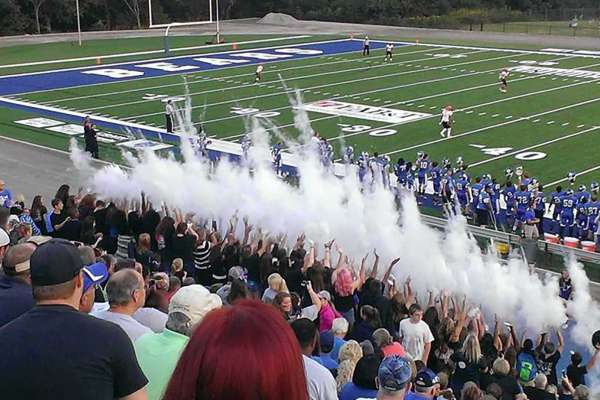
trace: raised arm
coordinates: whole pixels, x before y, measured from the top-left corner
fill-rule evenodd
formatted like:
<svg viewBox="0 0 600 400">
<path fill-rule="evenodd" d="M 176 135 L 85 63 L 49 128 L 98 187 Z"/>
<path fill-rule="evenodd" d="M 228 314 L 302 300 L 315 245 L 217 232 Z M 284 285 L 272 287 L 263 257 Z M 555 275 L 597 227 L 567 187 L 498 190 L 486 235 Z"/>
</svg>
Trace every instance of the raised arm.
<svg viewBox="0 0 600 400">
<path fill-rule="evenodd" d="M 597 347 L 589 362 L 587 363 L 586 368 L 589 372 L 594 367 L 600 357 L 600 347 Z"/>
<path fill-rule="evenodd" d="M 558 343 L 558 347 L 557 349 L 562 355 L 564 348 L 564 339 L 562 333 L 561 334 L 560 330 L 557 330 Z"/>
<path fill-rule="evenodd" d="M 502 340 L 501 342 L 500 335 L 500 326 L 498 317 L 495 314 L 494 325 L 494 333 L 493 344 L 497 351 L 503 351 Z"/>
<path fill-rule="evenodd" d="M 304 274 L 314 263 L 315 259 L 315 251 L 314 244 L 311 244 L 311 248 L 310 249 L 305 256 L 303 266 L 301 270 Z"/>
<path fill-rule="evenodd" d="M 375 259 L 373 266 L 373 267 L 370 273 L 370 277 L 376 279 L 378 271 L 379 259 L 380 258 L 376 251 L 376 249 L 374 249 L 374 253 Z"/>
<path fill-rule="evenodd" d="M 246 246 L 248 243 L 250 237 L 250 233 L 252 230 L 252 225 L 249 225 L 247 216 L 243 218 L 244 226 L 244 236 L 242 246 Z"/>
<path fill-rule="evenodd" d="M 395 258 L 397 259 L 392 260 L 383 278 L 383 281 L 384 285 L 387 283 L 389 279 L 394 266 L 399 262 L 400 258 Z"/>
<path fill-rule="evenodd" d="M 319 312 L 322 306 L 321 299 L 319 298 L 317 293 L 313 290 L 312 285 L 310 281 L 306 281 L 306 287 L 312 302 L 318 312 Z"/>
<path fill-rule="evenodd" d="M 327 268 L 331 268 L 331 248 L 335 240 L 335 239 L 332 240 L 324 244 L 325 253 L 323 261 L 323 266 Z"/>
<path fill-rule="evenodd" d="M 457 343 L 460 338 L 460 334 L 466 323 L 467 314 L 466 295 L 463 299 L 462 306 L 459 301 L 452 300 L 454 306 L 455 314 L 455 327 L 450 337 L 449 342 L 452 343 Z"/>
</svg>

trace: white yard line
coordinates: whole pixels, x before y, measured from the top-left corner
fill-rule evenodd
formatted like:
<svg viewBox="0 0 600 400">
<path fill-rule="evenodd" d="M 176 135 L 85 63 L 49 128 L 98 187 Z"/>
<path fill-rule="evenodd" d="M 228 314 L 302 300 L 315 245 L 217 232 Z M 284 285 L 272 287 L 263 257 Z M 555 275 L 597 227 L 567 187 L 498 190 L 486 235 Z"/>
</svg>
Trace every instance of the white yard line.
<svg viewBox="0 0 600 400">
<path fill-rule="evenodd" d="M 302 45 L 309 45 L 325 43 L 334 43 L 349 40 L 347 39 L 336 39 L 332 40 L 296 43 L 274 46 L 246 49 L 242 49 L 234 51 L 219 51 L 211 53 L 203 53 L 170 57 L 164 57 L 146 60 L 128 61 L 110 64 L 102 64 L 102 68 L 125 65 L 129 65 L 141 62 L 147 63 L 168 60 L 174 60 L 199 56 L 204 57 L 223 54 L 233 54 L 241 52 L 256 51 L 273 49 L 284 48 Z M 3 78 L 49 74 L 59 72 L 94 69 L 99 68 L 98 64 L 93 66 L 75 67 L 63 69 L 48 70 L 35 72 L 6 75 L 0 76 L 0 82 Z M 81 85 L 84 86 L 93 86 L 101 84 L 112 83 L 116 82 L 107 82 L 90 85 Z M 150 77 L 138 78 L 137 80 L 157 78 L 156 77 Z M 189 74 L 189 70 L 184 72 Z M 173 74 L 174 75 L 178 75 L 178 73 Z"/>
<path fill-rule="evenodd" d="M 96 60 L 99 58 L 104 59 L 108 59 L 124 57 L 131 57 L 141 55 L 158 54 L 165 53 L 164 48 L 159 50 L 152 50 L 136 52 L 113 54 L 108 54 L 66 59 L 51 60 L 14 64 L 0 65 L 0 69 L 33 66 L 54 64 Z M 311 37 L 311 35 L 296 35 L 298 36 L 293 36 L 277 38 L 260 39 L 249 41 L 236 42 L 237 45 L 252 44 L 278 41 L 299 39 Z M 170 49 L 170 52 L 178 52 L 211 48 L 231 46 L 232 42 L 225 44 L 216 44 L 176 48 Z"/>
<path fill-rule="evenodd" d="M 576 172 L 576 176 L 578 177 L 600 169 L 600 165 L 578 172 Z M 549 183 L 545 183 L 544 186 L 547 186 L 545 187 L 556 185 L 556 184 L 564 182 L 568 180 L 568 178 L 562 178 L 562 179 L 554 181 Z"/>
<path fill-rule="evenodd" d="M 299 76 L 285 79 L 286 82 L 306 79 L 349 72 L 368 70 L 376 68 L 390 67 L 396 65 L 400 65 L 403 63 L 397 63 L 395 64 L 383 64 L 372 66 L 361 67 L 325 72 L 309 75 Z M 235 86 L 225 87 L 190 93 L 189 95 L 193 97 L 216 92 L 222 92 L 230 90 L 237 90 L 241 88 L 252 87 L 272 87 L 267 85 L 274 81 L 257 84 L 253 82 Z M 149 100 L 137 100 L 128 102 L 113 104 L 91 108 L 93 110 L 124 106 L 152 102 L 156 102 L 156 98 Z M 436 57 L 426 57 L 419 60 L 436 60 Z M 309 69 L 316 65 L 309 65 L 302 67 L 295 67 L 298 68 Z M 247 73 L 239 76 L 249 77 L 251 74 Z M 278 70 L 274 72 L 278 73 L 284 70 Z M 378 75 L 381 77 L 385 77 L 389 75 Z M 204 80 L 201 82 L 206 82 L 211 80 Z M 324 95 L 328 95 L 331 93 L 324 93 Z"/>
<path fill-rule="evenodd" d="M 531 150 L 536 148 L 541 147 L 572 138 L 587 133 L 600 129 L 600 126 L 595 126 L 590 128 L 550 140 L 539 143 L 526 147 L 506 153 L 505 154 L 481 161 L 473 163 L 469 163 L 469 167 L 473 167 L 485 164 L 496 161 L 503 158 L 512 156 L 518 154 L 522 152 Z"/>
<path fill-rule="evenodd" d="M 75 100 L 119 95 L 120 94 L 128 94 L 134 92 L 147 92 L 151 90 L 186 85 L 182 82 L 177 82 L 179 83 L 151 86 L 142 88 L 117 91 L 107 93 L 95 94 L 60 99 L 49 102 L 46 104 L 53 104 Z M 342 63 L 360 63 L 365 62 L 361 59 L 345 59 L 338 61 L 329 61 L 321 63 L 278 69 L 269 68 L 264 71 L 264 75 L 277 74 L 286 71 L 290 71 L 298 69 L 303 69 Z M 221 81 L 224 77 L 209 78 L 204 76 L 200 79 L 187 81 L 188 88 L 192 85 L 215 81 Z M 432 52 L 430 49 L 416 51 L 399 53 L 403 56 L 409 54 L 413 54 L 427 52 Z M 229 79 L 247 77 L 252 74 L 249 73 L 226 76 Z M 264 63 L 278 63 L 295 62 L 299 59 L 287 60 L 272 61 Z M 194 73 L 190 73 L 190 76 L 203 72 L 215 72 L 221 69 L 212 69 L 214 70 L 201 71 Z M 311 57 L 310 59 L 315 59 L 328 58 L 326 55 Z M 405 64 L 404 62 L 391 64 L 396 65 Z M 240 69 L 245 65 L 239 65 Z"/>
<path fill-rule="evenodd" d="M 520 122 L 527 121 L 533 118 L 549 114 L 554 113 L 600 101 L 600 98 L 593 99 L 584 101 L 538 113 L 518 118 L 513 120 L 484 127 L 452 136 L 451 138 L 446 138 L 438 139 L 389 152 L 383 154 L 388 155 L 395 154 L 425 146 L 456 139 L 492 129 Z M 376 128 L 378 129 L 383 129 L 395 126 L 398 124 L 392 124 L 381 127 Z M 368 133 L 370 131 L 365 131 L 360 134 Z"/>
<path fill-rule="evenodd" d="M 497 86 L 497 82 L 487 84 L 451 91 L 447 91 L 427 96 L 406 100 L 395 102 L 388 100 L 385 101 L 386 106 L 393 106 L 400 105 L 413 106 L 411 102 L 444 96 L 488 87 Z M 421 81 L 424 83 L 429 83 L 448 80 L 457 77 L 463 77 L 492 72 L 497 70 L 497 68 L 475 73 L 470 73 L 458 75 L 446 78 L 442 78 L 429 81 Z M 204 121 L 193 125 L 205 124 L 242 117 L 238 115 L 225 117 Z M 354 96 L 372 93 L 372 91 L 358 93 L 340 96 L 331 98 L 331 100 L 337 100 L 347 98 L 354 98 Z M 335 115 L 331 116 L 327 116 L 311 119 L 311 123 L 337 118 L 339 117 Z M 290 105 L 271 109 L 261 110 L 261 112 L 279 111 L 292 108 Z M 514 82 L 532 79 L 539 79 L 540 76 L 532 75 L 522 78 L 514 79 L 510 82 Z M 280 129 L 295 126 L 291 123 L 289 124 L 279 125 L 273 128 L 267 128 L 267 130 Z M 242 137 L 245 133 L 227 136 L 225 139 L 232 139 Z M 594 64 L 573 68 L 574 69 L 588 68 L 594 66 L 600 66 L 600 62 Z M 396 89 L 406 87 L 406 85 L 398 85 L 388 89 Z M 473 111 L 466 111 L 467 114 L 473 113 Z M 484 103 L 482 105 L 494 104 L 492 103 Z M 501 102 L 506 100 L 500 100 L 496 102 Z M 414 84 L 406 84 L 410 86 Z"/>
<path fill-rule="evenodd" d="M 362 82 L 370 80 L 378 80 L 383 78 L 403 75 L 417 73 L 438 69 L 441 67 L 432 67 L 419 70 L 414 70 L 370 77 L 366 77 L 345 81 L 326 84 L 300 89 L 302 91 L 318 89 L 328 87 L 344 85 L 358 82 Z M 241 101 L 255 100 L 256 99 L 284 95 L 296 92 L 297 89 L 288 89 L 290 90 L 243 98 L 239 98 L 208 104 L 193 106 L 191 109 L 203 108 L 215 106 L 219 106 L 224 104 L 237 103 Z M 141 115 L 131 116 L 137 118 L 142 118 L 150 116 L 162 115 L 165 111 L 160 111 Z M 512 56 L 503 56 L 489 59 L 485 59 L 474 61 L 470 61 L 467 63 L 478 63 L 490 61 L 497 59 L 507 58 Z M 368 93 L 374 93 L 394 89 L 395 87 L 384 88 L 368 91 Z M 354 94 L 355 97 L 358 94 Z"/>
</svg>

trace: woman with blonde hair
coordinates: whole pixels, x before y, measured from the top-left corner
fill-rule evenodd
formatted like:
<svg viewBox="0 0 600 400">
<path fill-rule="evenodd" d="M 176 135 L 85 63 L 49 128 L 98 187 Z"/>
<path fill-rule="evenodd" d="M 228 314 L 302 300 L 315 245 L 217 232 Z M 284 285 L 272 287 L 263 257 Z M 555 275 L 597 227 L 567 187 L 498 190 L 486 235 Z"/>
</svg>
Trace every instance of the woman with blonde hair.
<svg viewBox="0 0 600 400">
<path fill-rule="evenodd" d="M 273 273 L 268 276 L 267 280 L 268 284 L 268 288 L 264 292 L 262 297 L 262 301 L 266 303 L 272 303 L 277 294 L 281 292 L 289 293 L 289 291 L 285 281 L 279 273 Z"/>
<path fill-rule="evenodd" d="M 484 362 L 478 338 L 476 333 L 471 332 L 466 336 L 461 349 L 450 356 L 450 360 L 454 367 L 454 372 L 451 378 L 450 385 L 454 392 L 455 393 L 460 393 L 466 383 L 470 381 L 478 383 L 480 382 L 480 362 Z"/>
<path fill-rule="evenodd" d="M 338 362 L 339 360 L 338 373 L 336 379 L 337 390 L 339 394 L 344 384 L 352 381 L 352 379 L 356 365 L 363 355 L 362 349 L 359 343 L 354 340 L 349 340 L 340 348 Z"/>
</svg>

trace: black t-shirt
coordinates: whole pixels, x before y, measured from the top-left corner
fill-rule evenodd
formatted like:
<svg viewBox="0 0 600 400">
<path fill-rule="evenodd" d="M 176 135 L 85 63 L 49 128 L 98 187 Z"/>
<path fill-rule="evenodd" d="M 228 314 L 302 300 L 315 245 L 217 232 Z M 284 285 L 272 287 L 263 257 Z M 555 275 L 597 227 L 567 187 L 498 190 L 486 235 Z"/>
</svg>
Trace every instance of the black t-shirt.
<svg viewBox="0 0 600 400">
<path fill-rule="evenodd" d="M 514 377 L 506 375 L 508 376 L 496 376 L 493 381 L 498 384 L 502 389 L 502 395 L 501 400 L 514 400 L 515 396 L 522 392 L 520 387 L 517 381 Z"/>
<path fill-rule="evenodd" d="M 556 400 L 556 398 L 554 394 L 549 393 L 544 390 L 533 387 L 525 387 L 524 392 L 527 396 L 527 400 Z"/>
<path fill-rule="evenodd" d="M 57 231 L 56 226 L 61 224 L 66 218 L 67 217 L 62 214 L 54 213 L 52 213 L 50 217 L 50 221 L 54 230 L 53 232 L 53 236 L 56 237 L 60 238 L 64 238 L 63 229 L 65 228 L 58 230 Z"/>
<path fill-rule="evenodd" d="M 195 245 L 196 238 L 188 234 L 182 235 L 177 234 L 173 237 L 172 242 L 173 251 L 172 253 L 173 259 L 177 258 L 181 258 L 186 264 L 193 263 L 193 252 Z"/>
<path fill-rule="evenodd" d="M 452 354 L 450 357 L 455 366 L 454 374 L 452 375 L 450 385 L 455 393 L 460 393 L 465 383 L 471 381 L 479 384 L 480 382 L 479 366 L 476 364 L 468 362 L 461 351 Z"/>
<path fill-rule="evenodd" d="M 552 355 L 548 356 L 543 352 L 539 354 L 538 359 L 538 370 L 547 376 L 548 383 L 558 385 L 558 383 L 556 371 L 556 367 L 560 359 L 561 355 L 560 351 L 555 351 Z"/>
<path fill-rule="evenodd" d="M 138 363 L 131 341 L 122 329 L 117 325 L 79 312 L 70 306 L 62 305 L 45 305 L 36 307 L 0 329 L 0 386 L 2 390 L 2 398 L 14 400 L 58 399 L 65 400 L 111 400 L 129 395 L 144 387 L 148 382 Z"/>
<path fill-rule="evenodd" d="M 352 294 L 345 296 L 343 296 L 339 295 L 334 289 L 334 304 L 338 312 L 347 312 L 353 309 L 354 305 L 354 297 Z"/>
<path fill-rule="evenodd" d="M 587 368 L 584 366 L 580 366 L 576 367 L 571 364 L 567 368 L 567 376 L 571 382 L 572 386 L 575 388 L 580 385 L 585 385 L 585 376 L 587 373 Z"/>
<path fill-rule="evenodd" d="M 258 283 L 260 282 L 260 268 L 259 270 L 260 257 L 255 253 L 250 256 L 245 258 L 243 261 L 243 265 L 248 272 L 248 280 Z"/>
<path fill-rule="evenodd" d="M 81 241 L 81 222 L 78 220 L 68 220 L 60 231 L 61 233 L 61 237 L 67 240 L 74 241 Z"/>
<path fill-rule="evenodd" d="M 32 294 L 31 287 L 23 281 L 1 274 L 0 275 L 0 327 L 4 326 L 29 310 L 35 305 Z"/>
</svg>

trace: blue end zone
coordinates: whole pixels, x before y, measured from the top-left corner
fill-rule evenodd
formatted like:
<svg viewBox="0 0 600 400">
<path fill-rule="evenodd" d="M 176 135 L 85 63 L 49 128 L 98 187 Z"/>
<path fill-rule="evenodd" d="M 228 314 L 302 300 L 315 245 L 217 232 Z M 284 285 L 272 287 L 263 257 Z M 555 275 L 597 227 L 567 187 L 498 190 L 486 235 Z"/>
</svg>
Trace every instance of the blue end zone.
<svg viewBox="0 0 600 400">
<path fill-rule="evenodd" d="M 37 73 L 23 74 L 0 77 L 0 95 L 16 95 L 29 92 L 71 88 L 82 86 L 114 82 L 127 81 L 143 78 L 158 77 L 171 75 L 197 73 L 234 66 L 240 66 L 308 58 L 362 51 L 363 44 L 361 40 L 344 39 L 333 41 L 255 49 L 249 49 L 236 51 L 193 55 L 96 66 L 58 70 Z M 385 42 L 371 41 L 371 49 L 379 49 L 385 47 Z M 102 75 L 98 71 L 113 70 L 112 76 Z M 402 43 L 395 42 L 396 46 L 410 45 L 410 43 Z M 205 61 L 194 60 L 196 58 L 210 59 Z M 164 64 L 161 66 L 148 66 L 157 63 Z"/>
</svg>

